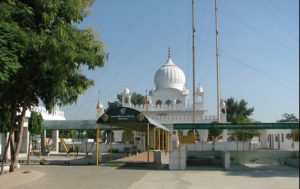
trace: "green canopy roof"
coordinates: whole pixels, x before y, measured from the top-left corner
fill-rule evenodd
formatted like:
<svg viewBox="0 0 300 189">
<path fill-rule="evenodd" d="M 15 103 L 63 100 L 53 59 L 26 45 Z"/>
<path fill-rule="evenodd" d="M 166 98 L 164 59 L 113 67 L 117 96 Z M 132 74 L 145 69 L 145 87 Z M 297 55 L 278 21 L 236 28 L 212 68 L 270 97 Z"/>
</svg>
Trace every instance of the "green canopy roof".
<svg viewBox="0 0 300 189">
<path fill-rule="evenodd" d="M 225 129 L 299 129 L 299 122 L 293 123 L 283 123 L 278 122 L 274 123 L 242 123 L 238 124 L 226 123 L 178 123 L 173 124 L 173 129 L 177 130 L 192 129 L 208 129 L 212 128 Z"/>
<path fill-rule="evenodd" d="M 96 120 L 45 120 L 43 123 L 42 128 L 46 130 L 91 130 L 96 129 Z M 110 129 L 110 126 L 100 124 L 100 129 L 103 130 Z M 113 129 L 116 129 L 114 126 Z"/>
</svg>

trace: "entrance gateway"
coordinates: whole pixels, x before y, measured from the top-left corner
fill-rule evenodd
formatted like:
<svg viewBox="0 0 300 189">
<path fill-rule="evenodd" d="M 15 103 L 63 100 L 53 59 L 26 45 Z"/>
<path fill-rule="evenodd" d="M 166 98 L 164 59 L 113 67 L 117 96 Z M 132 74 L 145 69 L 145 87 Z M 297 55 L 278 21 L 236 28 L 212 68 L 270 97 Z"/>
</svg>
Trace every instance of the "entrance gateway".
<svg viewBox="0 0 300 189">
<path fill-rule="evenodd" d="M 161 124 L 155 121 L 143 113 L 139 111 L 132 108 L 126 107 L 118 107 L 114 108 L 110 108 L 103 114 L 100 117 L 97 121 L 97 134 L 101 128 L 101 125 L 109 126 L 113 129 L 119 129 L 135 131 L 146 133 L 146 139 L 147 161 L 149 164 L 150 156 L 150 148 L 154 150 L 160 150 L 168 152 L 169 146 L 169 136 L 170 130 Z M 98 159 L 96 156 L 96 164 L 98 163 Z M 98 142 L 95 143 L 98 144 Z"/>
</svg>

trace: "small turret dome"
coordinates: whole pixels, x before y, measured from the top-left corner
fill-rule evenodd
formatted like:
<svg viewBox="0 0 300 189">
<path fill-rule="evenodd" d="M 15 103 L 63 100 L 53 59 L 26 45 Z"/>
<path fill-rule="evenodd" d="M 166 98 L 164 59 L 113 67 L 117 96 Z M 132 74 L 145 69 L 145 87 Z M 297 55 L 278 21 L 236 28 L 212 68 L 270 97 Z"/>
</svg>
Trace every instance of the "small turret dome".
<svg viewBox="0 0 300 189">
<path fill-rule="evenodd" d="M 204 93 L 204 90 L 201 85 L 199 85 L 196 90 L 196 93 Z"/>
<path fill-rule="evenodd" d="M 226 105 L 225 101 L 222 100 L 220 103 L 221 107 L 224 108 L 226 107 Z"/>
<path fill-rule="evenodd" d="M 154 94 L 153 90 L 150 90 L 149 92 L 149 96 L 153 96 Z"/>
<path fill-rule="evenodd" d="M 126 95 L 130 94 L 130 91 L 127 86 L 124 90 L 124 94 L 128 94 Z"/>
</svg>

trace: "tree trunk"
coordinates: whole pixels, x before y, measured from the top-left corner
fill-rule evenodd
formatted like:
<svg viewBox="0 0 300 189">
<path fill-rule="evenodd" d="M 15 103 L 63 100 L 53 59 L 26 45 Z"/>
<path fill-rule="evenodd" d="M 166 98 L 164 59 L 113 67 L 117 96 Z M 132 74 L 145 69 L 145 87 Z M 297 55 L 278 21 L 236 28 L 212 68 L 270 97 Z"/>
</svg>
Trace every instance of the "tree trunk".
<svg viewBox="0 0 300 189">
<path fill-rule="evenodd" d="M 41 154 L 44 155 L 45 155 L 46 151 L 45 144 L 45 137 L 44 130 L 42 130 L 41 135 Z"/>
<path fill-rule="evenodd" d="M 7 132 L 5 132 L 4 135 L 4 145 L 6 148 L 6 146 L 8 142 Z M 7 158 L 8 160 L 7 152 L 5 156 L 3 156 L 3 159 L 4 163 L 7 163 Z"/>
<path fill-rule="evenodd" d="M 251 138 L 249 141 L 249 151 L 251 151 Z"/>
<path fill-rule="evenodd" d="M 23 132 L 23 128 L 25 120 L 26 106 L 26 104 L 24 104 L 22 108 L 21 117 L 21 121 L 22 122 L 18 123 L 18 133 L 17 142 L 15 148 L 14 158 L 11 159 L 15 161 L 10 162 L 13 163 L 11 164 L 15 166 L 15 164 L 16 164 L 19 157 L 18 158 L 19 154 L 20 148 L 22 141 Z"/>
<path fill-rule="evenodd" d="M 0 175 L 4 174 L 3 173 L 4 165 L 4 159 L 7 155 L 7 151 L 9 146 L 9 143 L 11 135 L 9 135 L 9 137 L 7 141 L 6 142 L 6 143 L 3 156 L 1 164 L 1 170 Z"/>
<path fill-rule="evenodd" d="M 11 125 L 9 136 L 9 140 L 8 143 L 10 143 L 11 157 L 11 162 L 14 161 L 14 152 L 15 154 L 14 145 L 14 131 L 16 119 L 17 111 L 17 103 L 16 103 L 11 107 L 13 107 L 11 111 L 11 121 L 10 125 Z M 10 172 L 14 172 L 14 166 L 11 166 L 10 168 Z M 5 157 L 7 154 L 4 154 Z M 7 153 L 7 151 L 5 152 Z"/>
<path fill-rule="evenodd" d="M 14 132 L 11 136 L 9 141 L 10 145 L 11 160 L 10 170 L 9 170 L 10 172 L 14 172 L 14 168 L 15 156 L 14 139 Z"/>
<path fill-rule="evenodd" d="M 238 142 L 238 138 L 239 137 L 235 136 L 237 146 L 236 155 L 236 162 L 238 162 L 238 148 L 239 150 L 238 146 L 239 148 L 238 144 L 239 146 Z"/>
<path fill-rule="evenodd" d="M 27 153 L 27 165 L 31 164 L 30 163 L 30 148 L 32 137 L 30 133 L 29 134 L 29 139 Z"/>
</svg>

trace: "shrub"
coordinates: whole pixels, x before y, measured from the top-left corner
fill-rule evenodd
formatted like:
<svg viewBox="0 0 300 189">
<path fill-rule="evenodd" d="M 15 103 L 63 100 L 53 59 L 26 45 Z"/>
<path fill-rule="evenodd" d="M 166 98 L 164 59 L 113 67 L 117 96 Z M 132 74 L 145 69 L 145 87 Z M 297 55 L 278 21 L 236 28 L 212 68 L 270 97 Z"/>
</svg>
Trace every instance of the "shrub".
<svg viewBox="0 0 300 189">
<path fill-rule="evenodd" d="M 130 153 L 131 152 L 131 148 L 129 147 L 124 147 L 124 152 L 126 153 Z"/>
<path fill-rule="evenodd" d="M 112 148 L 111 152 L 112 150 L 112 153 L 118 153 L 119 151 L 119 149 L 117 148 Z"/>
</svg>

